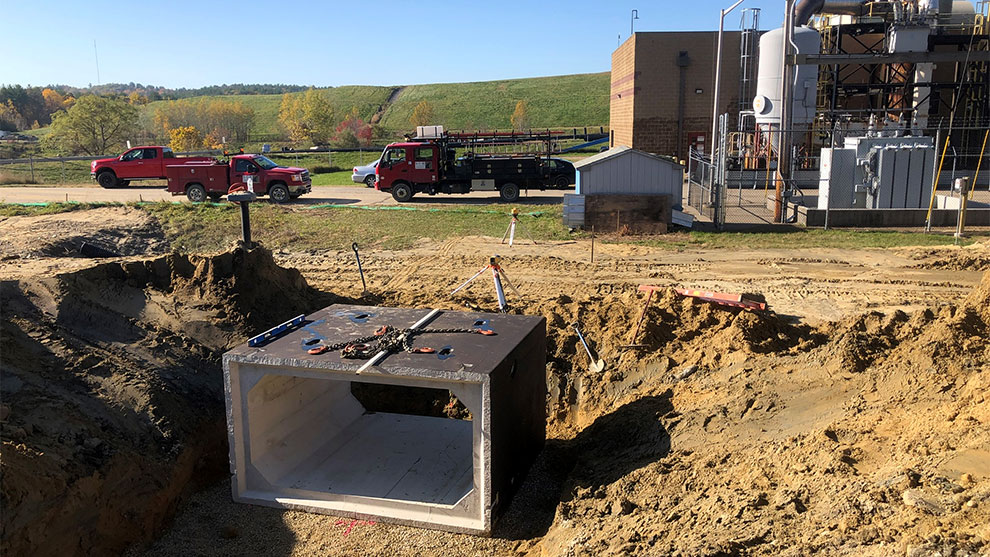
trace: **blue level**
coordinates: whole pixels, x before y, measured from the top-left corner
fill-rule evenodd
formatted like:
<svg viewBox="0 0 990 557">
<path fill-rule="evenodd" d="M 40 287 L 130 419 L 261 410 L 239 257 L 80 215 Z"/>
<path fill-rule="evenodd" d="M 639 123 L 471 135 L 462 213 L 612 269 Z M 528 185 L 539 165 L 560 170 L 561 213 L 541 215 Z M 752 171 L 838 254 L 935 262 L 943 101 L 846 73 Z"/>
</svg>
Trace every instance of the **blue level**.
<svg viewBox="0 0 990 557">
<path fill-rule="evenodd" d="M 261 334 L 248 340 L 248 347 L 254 347 L 268 341 L 282 334 L 291 328 L 299 325 L 305 320 L 305 315 L 300 315 L 294 318 L 268 330 Z"/>
</svg>

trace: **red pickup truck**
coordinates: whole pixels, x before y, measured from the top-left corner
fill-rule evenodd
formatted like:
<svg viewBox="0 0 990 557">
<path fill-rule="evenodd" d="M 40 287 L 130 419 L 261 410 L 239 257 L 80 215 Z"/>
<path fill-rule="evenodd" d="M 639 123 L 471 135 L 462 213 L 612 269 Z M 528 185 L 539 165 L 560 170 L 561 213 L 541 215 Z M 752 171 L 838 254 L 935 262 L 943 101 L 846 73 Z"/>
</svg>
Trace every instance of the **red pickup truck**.
<svg viewBox="0 0 990 557">
<path fill-rule="evenodd" d="M 170 165 L 181 164 L 193 162 L 208 162 L 214 160 L 209 157 L 185 157 L 177 158 L 169 147 L 158 146 L 142 146 L 128 150 L 118 157 L 93 160 L 91 164 L 91 175 L 103 188 L 109 188 L 128 185 L 132 180 L 166 179 L 165 168 Z"/>
<path fill-rule="evenodd" d="M 301 168 L 280 166 L 262 155 L 242 154 L 233 156 L 227 162 L 211 159 L 206 162 L 194 162 L 166 166 L 165 171 L 167 182 L 167 190 L 174 195 L 186 195 L 190 201 L 201 202 L 209 198 L 215 201 L 228 192 L 232 185 L 242 185 L 247 189 L 249 181 L 253 191 L 259 195 L 268 195 L 270 199 L 278 203 L 283 203 L 311 191 L 311 180 L 308 170 Z"/>
</svg>

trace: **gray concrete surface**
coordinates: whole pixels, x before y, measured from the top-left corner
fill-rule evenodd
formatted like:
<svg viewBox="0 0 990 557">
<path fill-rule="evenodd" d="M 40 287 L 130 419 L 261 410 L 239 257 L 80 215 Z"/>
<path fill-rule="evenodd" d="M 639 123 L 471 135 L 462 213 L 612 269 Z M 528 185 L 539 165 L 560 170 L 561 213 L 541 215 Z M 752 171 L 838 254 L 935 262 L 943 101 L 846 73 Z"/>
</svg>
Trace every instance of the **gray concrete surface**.
<svg viewBox="0 0 990 557">
<path fill-rule="evenodd" d="M 85 202 L 120 202 L 159 201 L 186 202 L 185 196 L 173 196 L 161 186 L 131 186 L 113 189 L 106 189 L 96 186 L 11 186 L 0 188 L 0 203 Z M 399 205 L 390 195 L 364 186 L 320 186 L 292 203 L 297 204 L 310 204 Z M 416 195 L 408 205 L 423 203 L 483 204 L 500 202 L 496 192 L 473 192 L 468 194 L 430 196 L 421 194 Z M 531 204 L 553 204 L 562 202 L 563 194 L 574 190 L 523 191 L 519 202 Z"/>
</svg>

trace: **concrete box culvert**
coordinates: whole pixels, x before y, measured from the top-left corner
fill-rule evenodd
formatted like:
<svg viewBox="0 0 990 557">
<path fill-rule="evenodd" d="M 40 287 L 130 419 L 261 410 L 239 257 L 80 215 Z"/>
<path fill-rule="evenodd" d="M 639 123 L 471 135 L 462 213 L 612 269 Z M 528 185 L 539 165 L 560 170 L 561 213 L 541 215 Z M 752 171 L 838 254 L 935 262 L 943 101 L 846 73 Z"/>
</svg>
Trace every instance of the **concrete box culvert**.
<svg viewBox="0 0 990 557">
<path fill-rule="evenodd" d="M 427 333 L 414 336 L 414 347 L 428 346 L 439 352 L 424 354 L 400 352 L 390 354 L 377 365 L 358 373 L 365 360 L 341 358 L 339 350 L 310 355 L 312 346 L 336 344 L 370 335 L 382 325 L 408 329 L 430 310 L 334 305 L 308 316 L 303 325 L 259 347 L 240 346 L 223 356 L 233 497 L 235 501 L 359 518 L 370 518 L 420 527 L 487 535 L 546 440 L 545 381 L 546 325 L 543 317 L 442 311 L 424 329 L 489 328 L 497 334 Z M 451 419 L 441 413 L 451 394 L 466 408 L 469 419 Z"/>
</svg>

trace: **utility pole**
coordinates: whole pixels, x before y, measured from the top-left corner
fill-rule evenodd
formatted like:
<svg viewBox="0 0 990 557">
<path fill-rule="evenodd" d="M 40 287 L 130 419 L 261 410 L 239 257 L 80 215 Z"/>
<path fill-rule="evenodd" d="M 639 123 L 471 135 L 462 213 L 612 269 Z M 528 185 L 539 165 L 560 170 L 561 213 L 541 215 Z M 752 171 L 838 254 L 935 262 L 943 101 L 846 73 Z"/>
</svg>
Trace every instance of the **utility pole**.
<svg viewBox="0 0 990 557">
<path fill-rule="evenodd" d="M 717 44 L 715 75 L 715 80 L 714 84 L 711 135 L 708 142 L 712 146 L 710 150 L 713 155 L 715 146 L 719 144 L 716 138 L 718 116 L 719 112 L 721 81 L 721 67 L 724 25 L 724 18 L 745 0 L 738 0 L 727 9 L 720 10 L 720 17 Z"/>
<path fill-rule="evenodd" d="M 101 81 L 100 77 L 97 44 L 95 38 L 93 42 L 94 44 L 94 54 L 96 65 L 97 81 L 97 85 L 100 85 Z"/>
</svg>

